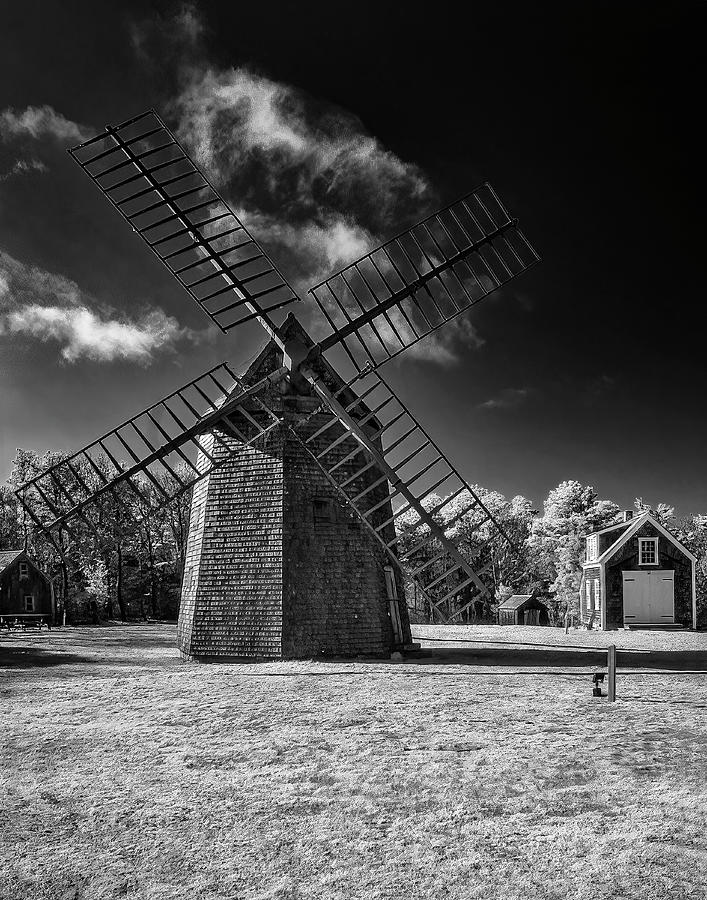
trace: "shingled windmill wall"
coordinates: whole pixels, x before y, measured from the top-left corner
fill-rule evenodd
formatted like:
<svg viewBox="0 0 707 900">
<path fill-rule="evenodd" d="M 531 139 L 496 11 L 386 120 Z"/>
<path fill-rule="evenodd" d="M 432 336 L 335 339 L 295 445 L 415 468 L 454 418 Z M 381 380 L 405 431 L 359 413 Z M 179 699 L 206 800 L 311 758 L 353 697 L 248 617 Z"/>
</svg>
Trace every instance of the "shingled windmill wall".
<svg viewBox="0 0 707 900">
<path fill-rule="evenodd" d="M 177 641 L 183 656 L 196 659 L 306 657 L 325 655 L 387 655 L 394 645 L 383 567 L 388 561 L 380 545 L 336 492 L 298 441 L 282 426 L 269 434 L 256 448 L 240 447 L 222 432 L 219 436 L 236 452 L 197 485 L 193 496 Z M 283 395 L 276 387 L 263 399 L 294 425 L 307 419 L 303 434 L 312 435 L 331 417 L 315 411 L 319 404 L 312 396 Z M 257 380 L 281 365 L 280 350 L 269 344 L 245 376 L 246 383 Z M 327 446 L 326 434 L 310 444 L 315 454 Z M 377 480 L 381 475 L 375 468 L 364 474 L 364 485 Z M 353 448 L 345 441 L 336 449 L 342 458 Z M 389 504 L 379 510 L 380 522 L 392 515 Z M 325 373 L 331 387 L 336 387 L 336 377 L 330 370 Z M 204 448 L 219 457 L 218 442 Z M 405 609 L 401 610 L 408 641 L 409 626 Z M 383 500 L 386 488 L 382 485 L 375 489 Z"/>
</svg>

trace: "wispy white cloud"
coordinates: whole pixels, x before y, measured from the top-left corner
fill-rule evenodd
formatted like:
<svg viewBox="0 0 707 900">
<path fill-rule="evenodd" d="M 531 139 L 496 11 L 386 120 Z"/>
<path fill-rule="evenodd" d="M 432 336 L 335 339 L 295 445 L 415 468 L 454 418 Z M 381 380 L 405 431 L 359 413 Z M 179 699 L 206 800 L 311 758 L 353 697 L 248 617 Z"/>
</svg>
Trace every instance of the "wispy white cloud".
<svg viewBox="0 0 707 900">
<path fill-rule="evenodd" d="M 466 353 L 480 348 L 485 342 L 469 319 L 464 316 L 460 316 L 412 346 L 406 352 L 406 357 L 432 362 L 442 366 L 450 366 L 458 364 Z"/>
<path fill-rule="evenodd" d="M 48 137 L 56 140 L 63 144 L 79 143 L 91 136 L 93 130 L 70 120 L 48 105 L 41 106 L 30 106 L 21 111 L 10 107 L 0 111 L 0 139 L 7 140 L 14 138 L 29 138 L 38 139 Z"/>
<path fill-rule="evenodd" d="M 248 224 L 287 264 L 288 271 L 294 269 L 297 286 L 302 290 L 371 249 L 382 235 L 426 211 L 434 193 L 421 170 L 385 149 L 376 138 L 367 134 L 358 118 L 345 111 L 322 103 L 290 85 L 282 84 L 245 68 L 218 70 L 191 65 L 183 74 L 183 86 L 171 109 L 178 121 L 179 135 L 200 163 L 236 203 Z"/>
<path fill-rule="evenodd" d="M 0 174 L 0 183 L 4 182 L 17 175 L 26 174 L 34 171 L 42 173 L 47 171 L 47 166 L 39 160 L 33 159 L 19 159 L 5 172 Z"/>
<path fill-rule="evenodd" d="M 54 341 L 60 345 L 60 355 L 67 362 L 74 363 L 83 358 L 100 362 L 119 360 L 129 360 L 145 363 L 151 361 L 156 351 L 171 346 L 184 333 L 174 318 L 167 316 L 162 310 L 154 310 L 136 322 L 104 318 L 85 307 L 69 308 L 31 304 L 8 313 L 5 317 L 4 328 L 10 334 L 24 334 L 44 341 Z M 4 326 L 0 319 L 0 332 Z"/>
<path fill-rule="evenodd" d="M 506 409 L 516 407 L 520 405 L 526 400 L 530 393 L 530 389 L 526 388 L 505 388 L 497 395 L 479 404 L 479 408 L 484 409 Z"/>
<path fill-rule="evenodd" d="M 22 335 L 44 342 L 51 342 L 58 345 L 61 359 L 70 364 L 85 359 L 100 362 L 119 360 L 135 361 L 143 365 L 149 364 L 157 353 L 172 350 L 179 341 L 198 340 L 202 334 L 181 327 L 177 321 L 159 308 L 150 309 L 137 319 L 119 315 L 113 310 L 100 304 L 70 279 L 22 262 L 0 250 L 0 336 Z"/>
<path fill-rule="evenodd" d="M 376 138 L 366 134 L 359 119 L 346 111 L 323 104 L 301 91 L 244 68 L 221 70 L 191 68 L 174 107 L 180 119 L 179 132 L 206 168 L 222 182 L 227 183 L 235 178 L 246 164 L 257 159 L 267 162 L 260 179 L 270 196 L 262 199 L 279 199 L 288 203 L 286 213 L 334 211 L 343 199 L 358 207 L 367 202 L 375 205 L 370 214 L 384 224 L 398 224 L 402 205 L 409 204 L 419 207 L 430 199 L 430 185 L 421 171 L 384 148 Z"/>
<path fill-rule="evenodd" d="M 370 251 L 389 235 L 412 225 L 439 205 L 435 191 L 421 168 L 400 158 L 369 133 L 357 116 L 247 67 L 217 67 L 209 61 L 202 41 L 206 29 L 198 11 L 187 3 L 176 18 L 137 22 L 133 30 L 133 45 L 145 63 L 153 55 L 156 42 L 162 41 L 161 59 L 167 58 L 177 71 L 179 89 L 168 111 L 177 126 L 178 136 L 232 204 L 238 214 L 268 250 L 302 296 L 312 286 Z M 410 357 L 453 366 L 466 353 L 484 343 L 469 320 L 463 316 L 408 349 Z M 376 325 L 384 341 L 394 348 L 400 347 L 392 328 L 380 322 Z M 409 326 L 391 311 L 394 327 L 402 334 Z M 308 325 L 319 338 L 315 315 Z"/>
<path fill-rule="evenodd" d="M 365 254 L 375 242 L 371 234 L 361 225 L 340 215 L 324 212 L 318 221 L 308 220 L 295 224 L 273 214 L 254 209 L 236 209 L 237 215 L 245 221 L 254 234 L 267 236 L 268 242 L 276 245 L 292 254 L 287 274 L 294 273 L 294 279 L 304 289 L 322 280 L 341 267 Z"/>
</svg>

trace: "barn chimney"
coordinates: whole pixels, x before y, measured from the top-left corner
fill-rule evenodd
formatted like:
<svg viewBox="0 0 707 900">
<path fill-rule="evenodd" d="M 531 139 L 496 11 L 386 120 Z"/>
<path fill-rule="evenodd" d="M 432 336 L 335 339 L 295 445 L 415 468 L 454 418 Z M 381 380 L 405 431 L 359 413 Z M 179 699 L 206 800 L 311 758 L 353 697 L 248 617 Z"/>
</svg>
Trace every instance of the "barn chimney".
<svg viewBox="0 0 707 900">
<path fill-rule="evenodd" d="M 634 515 L 633 510 L 624 510 L 623 513 L 623 522 L 627 522 L 631 520 L 632 520 L 633 516 Z"/>
</svg>

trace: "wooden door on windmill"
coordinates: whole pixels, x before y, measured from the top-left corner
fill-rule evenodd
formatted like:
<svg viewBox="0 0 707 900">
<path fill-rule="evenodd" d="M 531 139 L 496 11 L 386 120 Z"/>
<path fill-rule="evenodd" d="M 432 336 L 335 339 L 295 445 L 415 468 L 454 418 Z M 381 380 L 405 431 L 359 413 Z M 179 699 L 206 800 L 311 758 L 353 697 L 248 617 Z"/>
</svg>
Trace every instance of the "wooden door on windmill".
<svg viewBox="0 0 707 900">
<path fill-rule="evenodd" d="M 399 644 L 403 643 L 403 630 L 398 602 L 398 597 L 394 571 L 392 566 L 384 566 L 384 572 L 386 588 L 389 604 L 389 609 L 395 644 Z"/>
</svg>

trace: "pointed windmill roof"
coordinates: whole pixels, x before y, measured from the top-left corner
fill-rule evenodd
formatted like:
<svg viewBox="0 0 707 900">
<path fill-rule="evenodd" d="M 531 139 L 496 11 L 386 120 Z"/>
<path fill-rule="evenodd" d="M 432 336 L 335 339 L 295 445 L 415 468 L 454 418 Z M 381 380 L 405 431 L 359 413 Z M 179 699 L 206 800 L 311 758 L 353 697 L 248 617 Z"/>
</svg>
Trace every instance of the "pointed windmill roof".
<svg viewBox="0 0 707 900">
<path fill-rule="evenodd" d="M 282 365 L 282 351 L 280 347 L 271 337 L 241 377 L 243 382 L 247 385 L 254 383 Z M 344 387 L 345 381 L 332 365 L 321 355 L 311 360 L 310 366 L 312 370 L 318 374 L 331 392 L 336 393 Z M 286 341 L 293 340 L 298 340 L 308 348 L 315 346 L 315 342 L 296 317 L 291 311 L 279 329 L 280 336 Z M 355 398 L 354 392 L 347 389 L 342 395 L 346 403 L 352 402 Z M 367 409 L 364 402 L 360 407 L 361 411 Z"/>
</svg>

